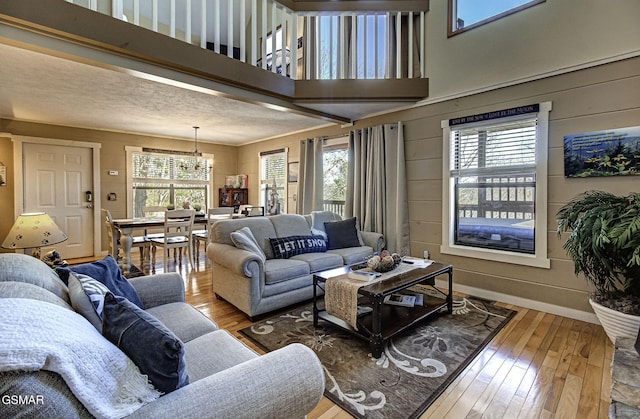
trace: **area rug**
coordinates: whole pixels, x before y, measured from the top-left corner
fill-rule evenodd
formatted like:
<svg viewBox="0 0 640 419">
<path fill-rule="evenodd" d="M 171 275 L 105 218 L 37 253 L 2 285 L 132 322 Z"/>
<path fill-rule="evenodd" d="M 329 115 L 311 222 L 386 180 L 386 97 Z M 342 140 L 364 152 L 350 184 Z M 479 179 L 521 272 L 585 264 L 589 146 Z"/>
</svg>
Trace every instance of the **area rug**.
<svg viewBox="0 0 640 419">
<path fill-rule="evenodd" d="M 314 350 L 322 363 L 325 374 L 325 396 L 355 417 L 364 418 L 418 418 L 511 318 L 516 312 L 495 305 L 491 302 L 475 298 L 456 299 L 454 301 L 454 314 L 445 313 L 424 321 L 419 325 L 388 341 L 380 359 L 373 358 L 367 342 L 320 319 L 319 328 L 314 328 L 311 304 L 257 323 L 239 331 L 266 351 L 271 351 L 295 342 L 302 343 Z"/>
</svg>

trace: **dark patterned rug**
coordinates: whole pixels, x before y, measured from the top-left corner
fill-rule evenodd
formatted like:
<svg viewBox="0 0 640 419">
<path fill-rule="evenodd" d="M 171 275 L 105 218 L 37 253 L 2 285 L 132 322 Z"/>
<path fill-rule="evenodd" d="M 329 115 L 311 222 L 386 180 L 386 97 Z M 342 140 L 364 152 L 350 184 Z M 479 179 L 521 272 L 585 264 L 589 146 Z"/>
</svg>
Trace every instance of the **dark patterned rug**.
<svg viewBox="0 0 640 419">
<path fill-rule="evenodd" d="M 321 320 L 318 329 L 313 327 L 311 304 L 262 321 L 240 331 L 266 351 L 274 350 L 295 342 L 302 343 L 314 350 L 322 362 L 326 380 L 325 396 L 356 417 L 377 418 L 415 418 L 421 415 L 429 406 L 511 318 L 516 312 L 495 305 L 491 302 L 475 298 L 454 299 L 454 313 L 440 315 L 390 340 L 380 358 L 372 358 L 367 342 Z"/>
</svg>

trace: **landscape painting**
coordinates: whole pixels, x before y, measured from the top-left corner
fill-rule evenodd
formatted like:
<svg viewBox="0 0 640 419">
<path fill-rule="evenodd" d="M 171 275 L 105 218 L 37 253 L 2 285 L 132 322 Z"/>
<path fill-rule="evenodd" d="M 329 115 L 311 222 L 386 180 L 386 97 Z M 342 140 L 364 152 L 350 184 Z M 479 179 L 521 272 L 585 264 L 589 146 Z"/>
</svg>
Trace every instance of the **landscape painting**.
<svg viewBox="0 0 640 419">
<path fill-rule="evenodd" d="M 601 131 L 583 133 L 564 136 L 564 172 L 566 177 L 584 177 L 630 175 L 640 175 L 640 126 Z"/>
</svg>

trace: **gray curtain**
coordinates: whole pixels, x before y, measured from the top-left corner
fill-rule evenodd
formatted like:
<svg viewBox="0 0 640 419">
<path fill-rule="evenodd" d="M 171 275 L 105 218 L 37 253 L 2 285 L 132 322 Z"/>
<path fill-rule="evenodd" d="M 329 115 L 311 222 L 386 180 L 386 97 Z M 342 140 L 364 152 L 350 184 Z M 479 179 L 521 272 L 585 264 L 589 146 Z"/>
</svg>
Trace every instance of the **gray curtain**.
<svg viewBox="0 0 640 419">
<path fill-rule="evenodd" d="M 308 214 L 312 211 L 323 210 L 323 147 L 324 139 L 321 138 L 301 140 L 300 147 L 300 152 L 296 212 L 299 214 Z"/>
<path fill-rule="evenodd" d="M 409 224 L 403 129 L 402 123 L 382 125 L 350 132 L 349 145 L 349 164 L 345 213 L 346 217 L 356 216 L 362 230 L 382 233 L 386 242 L 386 249 L 405 255 L 410 255 Z"/>
</svg>

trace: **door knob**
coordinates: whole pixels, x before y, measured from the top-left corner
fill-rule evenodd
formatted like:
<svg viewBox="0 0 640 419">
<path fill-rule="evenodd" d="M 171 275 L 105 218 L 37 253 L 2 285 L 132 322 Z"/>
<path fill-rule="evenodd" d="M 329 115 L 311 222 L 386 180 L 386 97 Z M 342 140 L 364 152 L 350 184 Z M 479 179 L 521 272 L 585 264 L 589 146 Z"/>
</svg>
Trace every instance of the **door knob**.
<svg viewBox="0 0 640 419">
<path fill-rule="evenodd" d="M 86 204 L 86 208 L 90 208 L 89 209 L 93 208 L 93 205 L 92 204 L 88 204 L 87 206 Z"/>
</svg>

